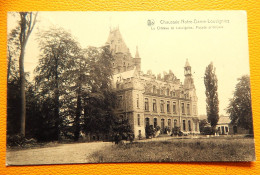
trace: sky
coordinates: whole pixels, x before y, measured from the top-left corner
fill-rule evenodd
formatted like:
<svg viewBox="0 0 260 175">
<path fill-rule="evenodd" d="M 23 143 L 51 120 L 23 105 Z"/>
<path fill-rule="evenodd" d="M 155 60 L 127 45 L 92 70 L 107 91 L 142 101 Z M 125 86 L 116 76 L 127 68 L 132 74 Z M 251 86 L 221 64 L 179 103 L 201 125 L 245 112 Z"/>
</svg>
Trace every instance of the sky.
<svg viewBox="0 0 260 175">
<path fill-rule="evenodd" d="M 249 73 L 249 59 L 248 46 L 247 23 L 247 16 L 245 11 L 169 11 L 167 12 L 160 11 L 156 12 L 38 12 L 38 19 L 35 28 L 30 37 L 26 47 L 25 58 L 25 71 L 30 73 L 30 80 L 34 77 L 33 70 L 37 66 L 40 55 L 36 33 L 47 30 L 51 27 L 61 27 L 70 32 L 80 44 L 84 48 L 88 46 L 103 46 L 107 40 L 109 34 L 110 28 L 118 27 L 126 44 L 129 48 L 133 57 L 135 54 L 137 45 L 141 59 L 141 70 L 146 73 L 149 69 L 155 74 L 167 72 L 171 69 L 176 76 L 184 83 L 184 66 L 187 58 L 192 68 L 193 76 L 198 98 L 198 112 L 200 116 L 206 114 L 206 98 L 205 94 L 204 77 L 206 66 L 213 62 L 218 80 L 219 108 L 219 114 L 227 115 L 225 110 L 229 103 L 229 99 L 232 98 L 237 82 L 237 78 Z M 17 25 L 17 18 L 12 15 L 8 14 L 8 32 Z"/>
</svg>

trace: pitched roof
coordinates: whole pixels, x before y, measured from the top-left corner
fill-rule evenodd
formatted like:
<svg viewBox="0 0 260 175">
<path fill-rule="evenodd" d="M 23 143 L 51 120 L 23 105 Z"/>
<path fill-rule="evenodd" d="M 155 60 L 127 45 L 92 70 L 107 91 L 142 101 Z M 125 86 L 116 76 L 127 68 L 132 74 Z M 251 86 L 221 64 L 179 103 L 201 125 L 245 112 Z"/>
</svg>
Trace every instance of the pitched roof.
<svg viewBox="0 0 260 175">
<path fill-rule="evenodd" d="M 121 81 L 121 80 L 134 77 L 136 74 L 135 75 L 136 71 L 136 69 L 134 66 L 134 69 L 127 71 L 116 74 L 113 75 L 113 78 L 114 82 Z"/>
<path fill-rule="evenodd" d="M 231 121 L 229 117 L 225 116 L 220 116 L 219 119 L 218 124 L 229 124 Z"/>
</svg>

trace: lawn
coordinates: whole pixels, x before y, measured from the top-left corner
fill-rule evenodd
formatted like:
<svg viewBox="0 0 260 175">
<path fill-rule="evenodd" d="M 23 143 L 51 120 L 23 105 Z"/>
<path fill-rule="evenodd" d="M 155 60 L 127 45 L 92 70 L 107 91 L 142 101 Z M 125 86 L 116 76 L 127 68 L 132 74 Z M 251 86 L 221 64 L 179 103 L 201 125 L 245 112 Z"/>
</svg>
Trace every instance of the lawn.
<svg viewBox="0 0 260 175">
<path fill-rule="evenodd" d="M 100 162 L 98 163 L 107 162 L 175 162 L 180 161 L 184 162 L 191 161 L 255 161 L 254 139 L 252 138 L 205 138 L 203 139 L 173 139 L 165 141 L 149 142 L 136 142 L 132 144 L 128 143 L 120 145 L 113 145 L 113 146 L 101 151 L 95 152 L 91 155 L 91 162 Z"/>
</svg>

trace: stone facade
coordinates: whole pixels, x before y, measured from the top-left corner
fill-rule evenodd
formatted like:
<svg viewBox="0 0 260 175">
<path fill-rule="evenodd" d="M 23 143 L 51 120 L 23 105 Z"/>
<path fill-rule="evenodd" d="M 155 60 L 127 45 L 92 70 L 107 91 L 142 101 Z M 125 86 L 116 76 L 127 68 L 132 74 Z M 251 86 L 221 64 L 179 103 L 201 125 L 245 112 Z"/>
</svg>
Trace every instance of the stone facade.
<svg viewBox="0 0 260 175">
<path fill-rule="evenodd" d="M 127 117 L 136 137 L 140 136 L 145 137 L 145 127 L 148 125 L 159 126 L 162 134 L 168 127 L 170 131 L 175 127 L 179 127 L 184 134 L 195 134 L 199 133 L 199 123 L 197 111 L 197 100 L 196 91 L 191 72 L 191 67 L 187 59 L 184 69 L 185 80 L 183 85 L 172 72 L 166 73 L 162 76 L 158 74 L 157 78 L 150 70 L 146 74 L 141 71 L 141 59 L 138 52 L 138 48 L 137 47 L 135 57 L 133 58 L 122 37 L 118 28 L 115 29 L 111 30 L 106 44 L 110 45 L 111 52 L 115 59 L 113 63 L 113 69 L 114 73 L 113 78 L 113 86 L 116 90 L 118 95 L 118 104 L 117 114 L 122 117 Z"/>
</svg>

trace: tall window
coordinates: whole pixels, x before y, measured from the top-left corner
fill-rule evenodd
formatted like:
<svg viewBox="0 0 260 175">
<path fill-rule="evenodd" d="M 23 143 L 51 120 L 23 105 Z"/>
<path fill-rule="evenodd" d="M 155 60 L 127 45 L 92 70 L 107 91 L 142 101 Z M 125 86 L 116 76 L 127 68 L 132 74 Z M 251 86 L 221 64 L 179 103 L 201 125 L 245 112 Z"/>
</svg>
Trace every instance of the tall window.
<svg viewBox="0 0 260 175">
<path fill-rule="evenodd" d="M 154 118 L 154 128 L 158 127 L 157 126 L 157 118 Z"/>
<path fill-rule="evenodd" d="M 153 101 L 153 111 L 156 112 L 157 110 L 156 104 L 156 100 L 154 98 Z"/>
<path fill-rule="evenodd" d="M 186 131 L 186 124 L 184 119 L 183 122 L 183 131 Z"/>
<path fill-rule="evenodd" d="M 190 115 L 190 104 L 187 104 L 187 114 Z"/>
<path fill-rule="evenodd" d="M 145 110 L 148 111 L 149 111 L 149 105 L 148 98 L 145 98 Z"/>
<path fill-rule="evenodd" d="M 157 87 L 153 86 L 153 91 L 154 95 L 156 92 L 156 88 Z"/>
<path fill-rule="evenodd" d="M 119 96 L 118 103 L 118 107 L 119 109 L 123 109 L 123 97 L 121 96 Z"/>
<path fill-rule="evenodd" d="M 163 119 L 161 119 L 161 128 L 164 132 L 165 124 L 165 120 Z"/>
<path fill-rule="evenodd" d="M 170 113 L 170 101 L 167 101 L 167 112 Z"/>
<path fill-rule="evenodd" d="M 196 105 L 193 105 L 193 114 L 196 115 Z"/>
<path fill-rule="evenodd" d="M 168 119 L 168 126 L 171 130 L 172 125 L 171 127 L 171 119 Z"/>
<path fill-rule="evenodd" d="M 161 112 L 164 112 L 164 101 L 162 99 L 160 102 L 160 108 Z"/>
<path fill-rule="evenodd" d="M 141 124 L 140 118 L 140 114 L 138 114 L 137 117 L 138 126 L 142 125 Z"/>
<path fill-rule="evenodd" d="M 137 94 L 137 108 L 139 108 L 139 94 Z"/>
<path fill-rule="evenodd" d="M 170 90 L 169 92 L 169 88 L 168 90 L 167 88 L 166 95 L 169 96 Z"/>
<path fill-rule="evenodd" d="M 188 124 L 188 128 L 190 132 L 191 130 L 191 121 L 189 119 Z"/>
<path fill-rule="evenodd" d="M 176 102 L 173 102 L 173 113 L 176 113 Z"/>
<path fill-rule="evenodd" d="M 146 118 L 145 121 L 146 126 L 149 126 L 150 124 L 149 118 Z"/>
<path fill-rule="evenodd" d="M 182 109 L 182 114 L 185 114 L 185 110 L 184 103 L 181 103 Z"/>
<path fill-rule="evenodd" d="M 177 126 L 177 120 L 175 118 L 174 123 L 174 128 L 178 127 Z"/>
</svg>

